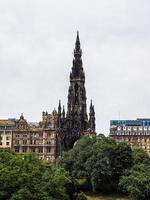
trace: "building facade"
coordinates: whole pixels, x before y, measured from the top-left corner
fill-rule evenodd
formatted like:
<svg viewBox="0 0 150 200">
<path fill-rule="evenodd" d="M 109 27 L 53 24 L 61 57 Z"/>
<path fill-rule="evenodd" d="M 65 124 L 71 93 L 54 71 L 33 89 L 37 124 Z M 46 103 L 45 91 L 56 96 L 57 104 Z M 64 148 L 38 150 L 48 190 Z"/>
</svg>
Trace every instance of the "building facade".
<svg viewBox="0 0 150 200">
<path fill-rule="evenodd" d="M 13 127 L 12 132 L 12 147 L 11 147 L 13 151 L 20 155 L 25 153 L 26 152 L 33 152 L 37 154 L 40 159 L 46 160 L 52 163 L 55 163 L 56 155 L 56 130 L 54 127 L 53 120 L 56 116 L 56 114 L 54 111 L 51 115 L 46 112 L 43 112 L 43 117 L 42 122 L 41 122 L 36 125 L 31 123 L 27 123 L 27 121 L 25 120 L 23 115 L 21 115 L 19 120 L 16 120 L 15 126 Z"/>
<path fill-rule="evenodd" d="M 15 124 L 15 119 L 6 119 L 8 120 L 1 119 L 0 122 L 0 149 L 7 148 L 11 148 L 12 146 L 12 131 L 13 127 Z"/>
<path fill-rule="evenodd" d="M 117 141 L 126 142 L 131 145 L 132 148 L 141 148 L 147 152 L 149 155 L 150 153 L 150 119 L 138 119 L 134 120 L 111 120 L 110 123 L 110 137 L 116 140 Z"/>
</svg>

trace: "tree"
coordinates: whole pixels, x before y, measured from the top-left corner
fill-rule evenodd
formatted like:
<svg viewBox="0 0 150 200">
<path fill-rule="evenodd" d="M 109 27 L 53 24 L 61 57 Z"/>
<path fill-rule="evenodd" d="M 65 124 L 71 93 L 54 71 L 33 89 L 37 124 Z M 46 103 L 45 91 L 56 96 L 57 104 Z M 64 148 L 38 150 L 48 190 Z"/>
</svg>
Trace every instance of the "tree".
<svg viewBox="0 0 150 200">
<path fill-rule="evenodd" d="M 119 184 L 120 188 L 124 193 L 129 194 L 130 198 L 134 200 L 146 200 L 150 199 L 150 157 L 146 152 L 141 149 L 134 149 L 132 153 L 133 155 L 133 165 L 132 169 L 128 170 L 126 170 L 122 177 L 121 176 Z"/>
<path fill-rule="evenodd" d="M 121 189 L 124 193 L 129 194 L 130 198 L 133 200 L 146 200 L 150 199 L 150 167 L 149 165 L 139 164 L 140 165 L 135 165 L 131 170 L 127 170 L 125 174 L 121 177 L 119 185 Z"/>
<path fill-rule="evenodd" d="M 69 195 L 67 192 L 67 184 L 70 184 L 71 182 L 70 178 L 67 172 L 63 169 L 59 167 L 48 167 L 32 153 L 28 153 L 23 156 L 17 156 L 16 154 L 9 152 L 0 152 L 0 162 L 1 160 L 0 167 L 0 199 L 7 200 L 21 200 L 25 199 L 36 200 L 57 200 L 55 199 L 64 200 L 69 200 Z"/>
<path fill-rule="evenodd" d="M 132 153 L 133 155 L 133 161 L 134 165 L 141 164 L 143 164 L 150 165 L 150 157 L 143 149 L 137 148 L 139 149 L 134 149 Z"/>
<path fill-rule="evenodd" d="M 119 181 L 119 177 L 123 174 L 124 170 L 130 168 L 132 165 L 132 152 L 130 146 L 124 143 L 117 143 L 109 138 L 102 135 L 95 137 L 91 138 L 86 136 L 77 142 L 73 149 L 65 153 L 63 158 L 60 162 L 60 165 L 66 169 L 74 179 L 85 179 L 88 183 L 88 187 L 91 187 L 93 191 L 108 191 L 116 189 Z"/>
<path fill-rule="evenodd" d="M 11 200 L 23 200 L 32 199 L 32 194 L 29 190 L 29 189 L 25 187 L 23 188 L 22 188 L 12 195 Z"/>
</svg>

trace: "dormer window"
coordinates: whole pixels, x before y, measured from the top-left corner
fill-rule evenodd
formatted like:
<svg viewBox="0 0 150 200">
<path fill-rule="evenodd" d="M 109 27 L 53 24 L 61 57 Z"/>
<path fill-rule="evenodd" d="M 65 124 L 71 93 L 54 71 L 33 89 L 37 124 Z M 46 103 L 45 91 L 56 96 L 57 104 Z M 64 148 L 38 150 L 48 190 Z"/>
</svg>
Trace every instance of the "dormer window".
<svg viewBox="0 0 150 200">
<path fill-rule="evenodd" d="M 120 131 L 121 129 L 121 127 L 119 125 L 117 129 Z"/>
</svg>

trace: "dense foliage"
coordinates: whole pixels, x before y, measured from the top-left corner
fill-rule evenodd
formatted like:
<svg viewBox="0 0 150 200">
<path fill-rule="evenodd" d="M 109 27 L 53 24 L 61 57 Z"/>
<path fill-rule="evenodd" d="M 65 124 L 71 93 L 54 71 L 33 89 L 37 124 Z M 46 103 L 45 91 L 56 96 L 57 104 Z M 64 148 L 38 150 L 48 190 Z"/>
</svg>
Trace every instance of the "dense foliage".
<svg viewBox="0 0 150 200">
<path fill-rule="evenodd" d="M 29 153 L 22 157 L 20 157 L 12 153 L 8 152 L 0 152 L 0 199 L 7 200 L 44 200 L 69 200 L 69 195 L 66 190 L 66 186 L 71 183 L 70 177 L 67 172 L 63 169 L 59 167 L 52 168 L 48 167 L 34 155 Z"/>
<path fill-rule="evenodd" d="M 92 191 L 113 192 L 117 190 L 120 176 L 124 173 L 125 169 L 131 168 L 132 164 L 132 151 L 129 145 L 125 143 L 117 143 L 114 141 L 101 135 L 93 138 L 85 137 L 78 141 L 74 148 L 68 152 L 65 153 L 63 158 L 60 162 L 60 164 L 65 170 L 69 172 L 72 177 L 79 180 L 79 185 L 83 181 L 86 185 L 86 189 L 92 188 Z"/>
<path fill-rule="evenodd" d="M 130 170 L 126 171 L 125 175 L 120 179 L 120 186 L 125 193 L 129 194 L 130 198 L 134 200 L 146 200 L 150 199 L 150 166 L 142 164 L 140 165 L 136 165 Z"/>
<path fill-rule="evenodd" d="M 23 156 L 18 156 L 14 153 L 6 151 L 0 151 L 0 199 L 5 200 L 80 200 L 86 200 L 87 198 L 83 192 L 79 192 L 86 190 L 96 192 L 122 192 L 129 195 L 132 200 L 146 200 L 150 199 L 150 159 L 149 155 L 140 149 L 131 150 L 130 146 L 125 143 L 118 143 L 109 138 L 100 135 L 96 137 L 84 137 L 75 144 L 74 148 L 64 153 L 64 155 L 56 166 L 49 166 L 45 163 L 37 158 L 34 154 L 28 153 Z"/>
<path fill-rule="evenodd" d="M 123 143 L 118 143 L 114 141 L 109 138 L 104 137 L 102 134 L 97 137 L 92 138 L 86 137 L 82 138 L 81 140 L 77 142 L 73 149 L 65 153 L 64 156 L 60 162 L 60 165 L 67 170 L 72 177 L 78 181 L 79 187 L 81 190 L 88 189 L 86 190 L 92 189 L 93 192 L 113 192 L 117 191 L 122 192 L 129 195 L 132 200 L 146 200 L 150 199 L 150 158 L 148 154 L 141 149 L 136 149 L 132 150 L 127 144 Z"/>
<path fill-rule="evenodd" d="M 133 157 L 134 165 L 132 169 L 126 171 L 120 180 L 120 184 L 119 184 L 122 191 L 128 194 L 129 194 L 130 198 L 134 200 L 146 200 L 150 199 L 150 158 L 147 153 L 140 149 L 136 149 L 134 150 L 133 151 Z"/>
</svg>

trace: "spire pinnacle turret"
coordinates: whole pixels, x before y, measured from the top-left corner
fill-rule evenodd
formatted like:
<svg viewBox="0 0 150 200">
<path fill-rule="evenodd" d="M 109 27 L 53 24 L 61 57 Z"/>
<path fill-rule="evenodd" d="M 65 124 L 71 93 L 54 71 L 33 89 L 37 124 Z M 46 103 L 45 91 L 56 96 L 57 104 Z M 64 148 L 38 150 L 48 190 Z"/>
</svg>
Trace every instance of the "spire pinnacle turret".
<svg viewBox="0 0 150 200">
<path fill-rule="evenodd" d="M 93 104 L 92 105 L 92 100 L 91 98 L 90 108 L 92 108 Z"/>
<path fill-rule="evenodd" d="M 76 44 L 80 44 L 79 33 L 79 31 L 77 31 Z"/>
<path fill-rule="evenodd" d="M 58 110 L 58 114 L 61 115 L 61 100 L 59 100 Z"/>
<path fill-rule="evenodd" d="M 92 101 L 91 99 L 90 107 L 89 120 L 89 126 L 94 132 L 95 130 L 95 113 L 94 106 L 92 102 Z"/>
<path fill-rule="evenodd" d="M 62 118 L 64 119 L 65 117 L 65 108 L 63 104 Z"/>
<path fill-rule="evenodd" d="M 77 59 L 81 57 L 82 55 L 82 51 L 80 47 L 80 41 L 79 37 L 79 33 L 77 30 L 77 35 L 76 40 L 74 52 L 74 57 Z"/>
</svg>

